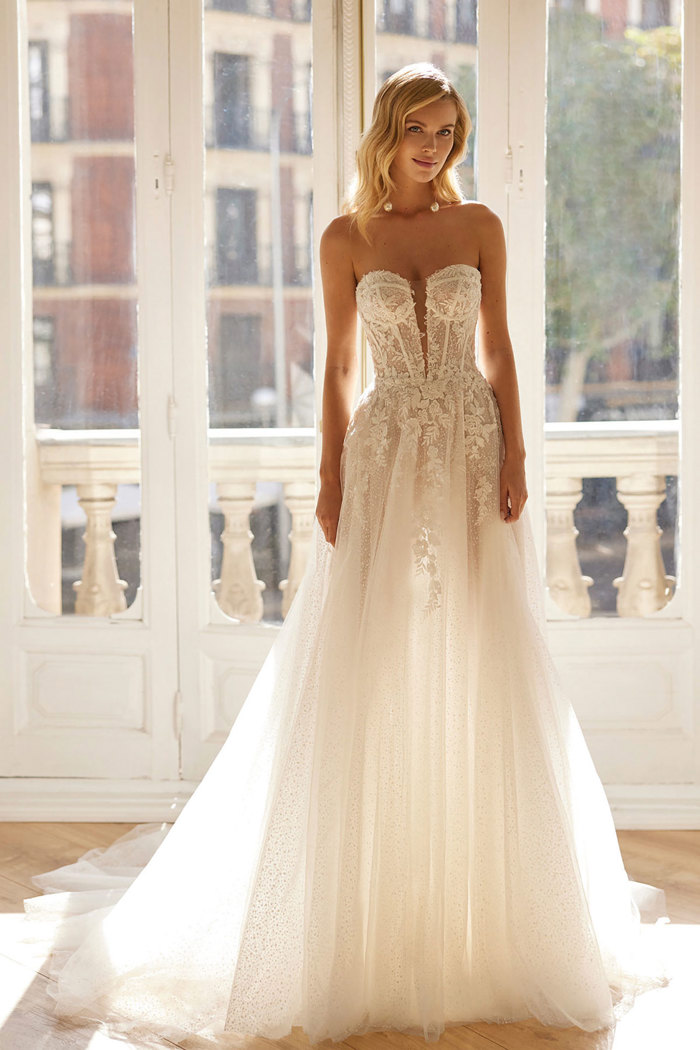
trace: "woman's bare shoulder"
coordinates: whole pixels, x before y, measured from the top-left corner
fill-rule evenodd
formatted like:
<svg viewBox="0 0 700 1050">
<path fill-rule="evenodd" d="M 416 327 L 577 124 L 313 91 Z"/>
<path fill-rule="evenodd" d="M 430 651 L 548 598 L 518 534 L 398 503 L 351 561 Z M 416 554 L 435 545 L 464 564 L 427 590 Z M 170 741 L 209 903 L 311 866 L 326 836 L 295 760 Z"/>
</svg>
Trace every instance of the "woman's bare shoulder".
<svg viewBox="0 0 700 1050">
<path fill-rule="evenodd" d="M 457 227 L 461 221 L 460 234 L 471 244 L 476 245 L 479 256 L 479 266 L 483 275 L 490 262 L 499 259 L 504 253 L 505 237 L 502 223 L 498 215 L 486 205 L 476 201 L 467 201 L 458 206 Z"/>
<path fill-rule="evenodd" d="M 497 214 L 486 205 L 475 200 L 465 200 L 454 206 L 457 213 L 466 220 L 473 224 L 477 224 L 485 229 L 491 228 L 494 229 L 501 225 L 501 221 Z"/>
<path fill-rule="evenodd" d="M 321 263 L 325 259 L 336 265 L 348 264 L 352 267 L 352 252 L 351 233 L 352 215 L 339 215 L 328 224 L 323 231 L 320 240 Z"/>
<path fill-rule="evenodd" d="M 346 214 L 342 214 L 330 221 L 323 231 L 321 236 L 321 240 L 333 245 L 339 245 L 343 243 L 349 244 L 352 224 L 354 216 Z"/>
</svg>

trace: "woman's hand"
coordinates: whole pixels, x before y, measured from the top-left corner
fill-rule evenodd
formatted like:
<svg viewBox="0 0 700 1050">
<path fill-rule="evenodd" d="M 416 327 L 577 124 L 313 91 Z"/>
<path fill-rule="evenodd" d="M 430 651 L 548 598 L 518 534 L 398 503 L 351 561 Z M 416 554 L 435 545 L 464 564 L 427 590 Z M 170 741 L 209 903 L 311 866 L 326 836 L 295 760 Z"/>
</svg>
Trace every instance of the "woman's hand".
<svg viewBox="0 0 700 1050">
<path fill-rule="evenodd" d="M 506 522 L 512 522 L 518 520 L 522 513 L 528 496 L 527 490 L 524 459 L 520 456 L 510 458 L 506 455 L 500 474 L 500 517 Z"/>
<path fill-rule="evenodd" d="M 338 523 L 342 500 L 342 493 L 339 481 L 322 480 L 316 507 L 316 516 L 328 542 L 335 546 Z"/>
</svg>

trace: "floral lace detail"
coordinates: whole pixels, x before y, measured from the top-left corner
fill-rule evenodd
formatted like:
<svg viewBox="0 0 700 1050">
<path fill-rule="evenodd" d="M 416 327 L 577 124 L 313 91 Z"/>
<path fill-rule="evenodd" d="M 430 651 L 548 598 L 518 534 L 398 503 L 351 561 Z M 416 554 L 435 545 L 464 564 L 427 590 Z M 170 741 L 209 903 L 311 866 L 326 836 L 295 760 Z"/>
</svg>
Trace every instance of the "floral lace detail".
<svg viewBox="0 0 700 1050">
<path fill-rule="evenodd" d="M 367 508 L 385 503 L 387 485 L 408 485 L 415 494 L 411 502 L 414 568 L 427 578 L 425 609 L 430 613 L 440 607 L 444 588 L 440 565 L 440 521 L 445 501 L 453 497 L 457 477 L 466 488 L 467 512 L 476 530 L 497 510 L 500 457 L 500 418 L 494 392 L 477 367 L 474 356 L 474 335 L 480 300 L 480 273 L 470 266 L 459 264 L 437 271 L 426 279 L 426 363 L 409 281 L 389 271 L 370 271 L 357 286 L 358 309 L 372 350 L 376 381 L 363 394 L 351 419 L 345 439 L 344 453 L 352 447 L 354 468 L 350 486 L 344 478 L 343 514 L 362 530 L 370 516 Z"/>
<path fill-rule="evenodd" d="M 474 335 L 480 303 L 481 276 L 478 270 L 465 264 L 454 264 L 436 271 L 425 279 L 426 293 L 426 320 L 428 367 L 426 375 L 420 332 L 416 318 L 413 288 L 407 279 L 391 271 L 375 270 L 364 275 L 356 287 L 358 309 L 369 341 L 377 377 L 428 379 L 439 378 L 446 369 L 463 371 L 470 355 L 474 369 Z"/>
<path fill-rule="evenodd" d="M 451 266 L 430 280 L 426 378 L 407 286 L 377 276 L 362 282 L 361 307 L 373 333 L 378 378 L 354 411 L 340 460 L 343 499 L 334 548 L 315 521 L 307 566 L 297 595 L 215 761 L 165 836 L 162 824 L 141 825 L 109 847 L 90 850 L 78 862 L 32 877 L 45 896 L 27 899 L 23 947 L 46 958 L 45 1002 L 35 1006 L 82 1032 L 85 1022 L 136 1044 L 223 1047 L 252 1035 L 267 1047 L 301 1027 L 311 1047 L 371 1031 L 400 1030 L 390 1043 L 433 1043 L 449 1025 L 533 1017 L 546 1026 L 608 1032 L 642 990 L 668 985 L 662 946 L 641 935 L 639 903 L 649 922 L 665 916 L 664 892 L 627 879 L 606 795 L 545 641 L 544 594 L 528 512 L 506 527 L 498 518 L 499 416 L 493 393 L 472 357 L 477 277 Z"/>
<path fill-rule="evenodd" d="M 436 548 L 440 541 L 438 532 L 427 523 L 419 524 L 418 536 L 414 543 L 415 562 L 417 570 L 426 574 L 429 578 L 428 595 L 424 610 L 429 613 L 435 612 L 440 606 L 441 601 L 442 587 L 438 571 L 438 563 Z"/>
</svg>

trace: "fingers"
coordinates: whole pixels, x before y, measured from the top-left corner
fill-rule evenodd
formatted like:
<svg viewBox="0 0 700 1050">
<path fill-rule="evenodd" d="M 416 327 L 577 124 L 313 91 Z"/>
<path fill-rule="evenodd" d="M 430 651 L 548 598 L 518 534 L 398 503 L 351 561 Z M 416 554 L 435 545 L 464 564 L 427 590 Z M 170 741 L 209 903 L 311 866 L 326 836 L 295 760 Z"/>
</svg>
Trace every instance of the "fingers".
<svg viewBox="0 0 700 1050">
<path fill-rule="evenodd" d="M 500 490 L 500 516 L 502 520 L 507 520 L 511 511 L 508 495 L 508 488 L 503 479 L 501 479 Z"/>
<path fill-rule="evenodd" d="M 511 521 L 517 521 L 521 516 L 524 509 L 527 498 L 527 492 L 526 494 L 517 499 L 513 500 L 511 496 L 511 504 L 508 517 L 504 520 Z"/>
<path fill-rule="evenodd" d="M 319 515 L 317 512 L 316 517 L 323 532 L 325 539 L 333 546 L 335 546 L 337 534 L 338 518 L 334 519 L 325 515 Z"/>
<path fill-rule="evenodd" d="M 322 530 L 325 538 L 328 543 L 335 547 L 337 530 L 341 511 L 342 499 L 342 486 L 337 482 L 322 481 L 316 507 L 315 515 Z"/>
<path fill-rule="evenodd" d="M 528 498 L 528 494 L 526 490 L 516 492 L 508 487 L 507 484 L 502 484 L 500 495 L 500 516 L 502 520 L 508 523 L 518 520 L 521 516 Z"/>
</svg>

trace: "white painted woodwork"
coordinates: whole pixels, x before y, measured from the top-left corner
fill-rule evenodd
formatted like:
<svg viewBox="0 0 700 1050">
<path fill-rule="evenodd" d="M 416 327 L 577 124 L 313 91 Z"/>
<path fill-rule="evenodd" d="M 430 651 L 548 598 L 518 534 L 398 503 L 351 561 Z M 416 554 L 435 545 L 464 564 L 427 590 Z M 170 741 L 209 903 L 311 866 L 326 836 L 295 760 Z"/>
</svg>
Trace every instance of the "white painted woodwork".
<svg viewBox="0 0 700 1050">
<path fill-rule="evenodd" d="M 46 778 L 55 785 L 74 778 L 87 790 L 105 780 L 156 782 L 178 776 L 178 744 L 171 710 L 177 683 L 172 465 L 172 449 L 162 405 L 162 389 L 172 368 L 168 264 L 170 218 L 168 198 L 152 193 L 150 157 L 168 154 L 168 98 L 157 86 L 168 83 L 167 2 L 135 4 L 136 269 L 138 273 L 140 442 L 131 466 L 141 485 L 141 589 L 130 609 L 118 611 L 123 602 L 113 558 L 110 512 L 123 454 L 116 443 L 110 454 L 66 437 L 63 448 L 44 449 L 37 441 L 33 417 L 32 358 L 29 124 L 26 93 L 26 26 L 23 3 L 3 2 L 0 7 L 0 73 L 5 104 L 0 111 L 0 143 L 4 159 L 0 198 L 7 223 L 3 248 L 0 314 L 5 341 L 0 367 L 2 447 L 7 453 L 2 515 L 3 585 L 0 589 L 0 771 L 14 790 L 24 778 Z M 60 481 L 51 476 L 51 464 L 65 470 L 70 461 L 86 514 L 86 563 L 75 617 L 60 617 Z"/>
<path fill-rule="evenodd" d="M 18 121 L 24 82 L 21 5 L 4 0 L 0 4 L 0 72 L 6 104 L 0 111 L 0 209 L 6 217 L 6 243 L 0 257 L 0 318 L 5 352 L 0 355 L 0 445 L 6 452 L 5 484 L 0 489 L 0 545 L 5 554 L 0 606 L 0 812 L 3 819 L 153 820 L 176 815 L 222 744 L 278 629 L 242 616 L 240 605 L 215 600 L 210 571 L 209 486 L 214 482 L 224 516 L 236 517 L 236 554 L 222 565 L 219 597 L 255 583 L 244 502 L 260 479 L 281 481 L 291 518 L 291 558 L 283 605 L 286 612 L 303 570 L 314 515 L 318 435 L 252 435 L 248 446 L 208 435 L 205 330 L 204 126 L 201 13 L 190 0 L 136 4 L 137 269 L 139 277 L 140 435 L 34 435 L 31 377 L 31 255 L 27 222 L 28 172 L 19 159 L 28 142 L 28 120 Z M 620 827 L 700 827 L 700 556 L 693 541 L 700 515 L 700 423 L 692 407 L 700 402 L 700 374 L 691 334 L 700 330 L 700 298 L 692 294 L 700 267 L 697 167 L 700 148 L 700 12 L 694 3 L 685 6 L 683 185 L 681 283 L 682 403 L 680 427 L 597 432 L 594 423 L 578 434 L 543 426 L 544 284 L 544 131 L 546 6 L 537 0 L 481 0 L 479 28 L 478 196 L 502 217 L 507 236 L 509 313 L 523 406 L 531 516 L 544 572 L 545 516 L 549 516 L 549 573 L 565 609 L 549 601 L 549 639 L 558 670 L 575 706 Z M 369 2 L 313 3 L 314 141 L 325 145 L 314 191 L 315 241 L 341 205 L 361 128 L 367 123 L 374 92 L 374 12 Z M 141 484 L 142 586 L 127 610 L 64 617 L 60 615 L 60 488 L 79 483 L 87 516 L 101 527 L 87 530 L 85 584 L 115 593 L 108 504 L 117 484 Z M 621 500 L 631 511 L 618 619 L 590 619 L 573 530 L 574 500 L 584 477 L 616 477 Z M 657 612 L 660 578 L 654 504 L 664 475 L 679 473 L 681 571 L 671 599 Z M 319 424 L 326 349 L 318 254 L 314 256 L 316 405 Z M 155 191 L 153 172 L 172 178 L 172 193 Z M 371 379 L 371 364 L 358 338 L 364 382 Z"/>
</svg>

